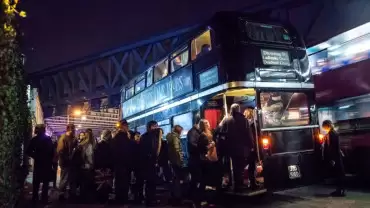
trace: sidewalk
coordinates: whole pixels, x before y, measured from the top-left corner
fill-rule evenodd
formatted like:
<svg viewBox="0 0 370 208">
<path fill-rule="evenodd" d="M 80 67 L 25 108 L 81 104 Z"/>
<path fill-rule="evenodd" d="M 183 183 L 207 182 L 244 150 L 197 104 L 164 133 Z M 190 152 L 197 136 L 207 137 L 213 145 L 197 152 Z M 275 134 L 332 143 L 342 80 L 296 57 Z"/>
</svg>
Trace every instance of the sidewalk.
<svg viewBox="0 0 370 208">
<path fill-rule="evenodd" d="M 313 186 L 308 186 L 276 192 L 275 194 L 278 195 L 293 197 L 303 199 L 306 203 L 302 202 L 302 205 L 307 204 L 310 205 L 306 207 L 331 207 L 344 208 L 349 207 L 354 208 L 361 207 L 370 207 L 370 192 L 365 192 L 354 190 L 353 189 L 346 192 L 347 196 L 345 197 L 331 197 L 330 194 L 335 188 L 331 186 L 323 185 L 311 185 Z"/>
<path fill-rule="evenodd" d="M 50 183 L 49 194 L 49 198 L 50 204 L 46 206 L 44 206 L 40 205 L 36 207 L 47 207 L 51 208 L 55 207 L 88 208 L 96 208 L 105 207 L 120 208 L 124 206 L 111 205 L 97 204 L 86 204 L 72 203 L 67 201 L 63 202 L 59 202 L 58 197 L 59 194 L 57 189 L 53 188 L 52 187 L 52 183 Z M 32 189 L 32 172 L 30 172 L 26 179 L 24 188 L 23 193 L 23 198 L 20 203 L 17 207 L 21 208 L 26 207 L 31 207 Z M 173 207 L 168 205 L 169 193 L 167 188 L 160 186 L 158 187 L 157 188 L 157 198 L 161 200 L 161 205 L 163 205 L 158 207 L 164 208 L 171 207 Z M 130 205 L 128 207 L 133 208 L 137 208 L 146 207 L 143 205 Z M 57 179 L 57 185 L 59 182 L 59 173 Z M 114 194 L 113 196 L 112 194 L 110 198 L 114 198 Z M 41 195 L 41 190 L 40 188 L 39 194 Z"/>
</svg>

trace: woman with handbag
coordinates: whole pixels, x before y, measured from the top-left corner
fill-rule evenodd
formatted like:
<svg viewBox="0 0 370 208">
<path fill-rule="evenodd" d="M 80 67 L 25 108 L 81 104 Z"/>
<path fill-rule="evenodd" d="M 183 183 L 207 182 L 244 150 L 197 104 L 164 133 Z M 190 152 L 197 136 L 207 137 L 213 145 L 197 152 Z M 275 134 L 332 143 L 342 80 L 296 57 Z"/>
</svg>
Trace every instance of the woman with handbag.
<svg viewBox="0 0 370 208">
<path fill-rule="evenodd" d="M 201 159 L 201 173 L 202 177 L 201 182 L 199 188 L 200 192 L 200 196 L 205 200 L 205 191 L 206 187 L 210 187 L 212 190 L 216 190 L 221 184 L 221 172 L 219 166 L 217 153 L 216 144 L 213 139 L 213 135 L 211 131 L 209 122 L 205 119 L 202 119 L 199 124 L 199 129 L 200 127 L 201 134 L 199 138 L 198 145 L 199 150 Z M 200 204 L 205 204 L 208 202 L 203 202 Z"/>
</svg>

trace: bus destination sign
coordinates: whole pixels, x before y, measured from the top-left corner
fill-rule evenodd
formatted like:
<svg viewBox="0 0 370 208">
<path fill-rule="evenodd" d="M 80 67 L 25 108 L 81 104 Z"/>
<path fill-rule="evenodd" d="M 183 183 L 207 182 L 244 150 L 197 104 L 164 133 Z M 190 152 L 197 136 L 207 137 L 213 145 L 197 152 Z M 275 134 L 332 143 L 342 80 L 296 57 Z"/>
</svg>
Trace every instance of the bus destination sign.
<svg viewBox="0 0 370 208">
<path fill-rule="evenodd" d="M 134 96 L 130 99 L 126 101 L 122 104 L 122 108 L 123 116 L 127 117 L 148 109 L 160 104 L 170 101 L 170 100 L 190 92 L 193 91 L 192 72 L 192 67 L 186 67 L 176 72 L 175 73 L 144 90 L 140 93 Z"/>
<path fill-rule="evenodd" d="M 273 50 L 261 49 L 262 60 L 264 65 L 283 66 L 291 66 L 291 62 L 290 59 L 289 54 L 287 51 Z"/>
</svg>

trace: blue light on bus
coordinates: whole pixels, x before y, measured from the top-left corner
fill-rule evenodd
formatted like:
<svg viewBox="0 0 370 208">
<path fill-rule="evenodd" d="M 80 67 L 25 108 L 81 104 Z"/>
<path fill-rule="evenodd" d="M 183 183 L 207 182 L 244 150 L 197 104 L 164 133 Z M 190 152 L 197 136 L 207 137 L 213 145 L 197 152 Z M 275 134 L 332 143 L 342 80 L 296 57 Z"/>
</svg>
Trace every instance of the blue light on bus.
<svg viewBox="0 0 370 208">
<path fill-rule="evenodd" d="M 283 34 L 283 39 L 289 41 L 287 40 L 291 40 L 290 39 L 289 35 L 285 34 Z"/>
<path fill-rule="evenodd" d="M 274 27 L 267 25 L 262 25 L 261 23 L 260 27 L 272 29 Z"/>
<path fill-rule="evenodd" d="M 346 105 L 338 107 L 338 109 L 346 109 L 351 107 L 353 105 Z"/>
<path fill-rule="evenodd" d="M 314 46 L 307 49 L 307 52 L 309 56 L 310 67 L 313 74 L 317 74 L 342 67 L 351 64 L 368 59 L 370 59 L 370 22 L 365 24 L 343 33 L 336 36 L 326 41 Z"/>
</svg>

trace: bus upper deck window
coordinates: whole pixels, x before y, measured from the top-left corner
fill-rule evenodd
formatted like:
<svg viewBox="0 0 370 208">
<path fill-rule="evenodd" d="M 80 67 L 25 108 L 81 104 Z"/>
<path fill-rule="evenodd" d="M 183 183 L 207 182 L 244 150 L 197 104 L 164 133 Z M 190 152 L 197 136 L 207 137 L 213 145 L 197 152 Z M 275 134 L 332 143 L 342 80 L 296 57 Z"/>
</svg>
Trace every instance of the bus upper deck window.
<svg viewBox="0 0 370 208">
<path fill-rule="evenodd" d="M 208 30 L 196 38 L 192 40 L 191 45 L 191 60 L 194 60 L 199 57 L 207 53 L 212 50 L 211 45 L 211 35 L 210 30 Z"/>
<path fill-rule="evenodd" d="M 265 42 L 272 42 L 285 43 L 290 44 L 291 42 L 291 38 L 288 31 L 284 28 L 280 26 L 277 26 L 254 23 L 247 22 L 246 27 L 248 37 L 253 40 Z"/>
<path fill-rule="evenodd" d="M 188 48 L 183 48 L 178 52 L 177 52 L 172 55 L 171 64 L 171 72 L 173 72 L 179 69 L 188 64 L 189 57 L 189 53 Z"/>
<path fill-rule="evenodd" d="M 168 75 L 168 59 L 166 59 L 157 64 L 154 68 L 154 82 L 156 82 L 160 80 Z"/>
<path fill-rule="evenodd" d="M 146 85 L 148 87 L 152 85 L 153 81 L 153 67 L 152 67 L 147 71 L 146 80 L 147 80 Z"/>
</svg>

